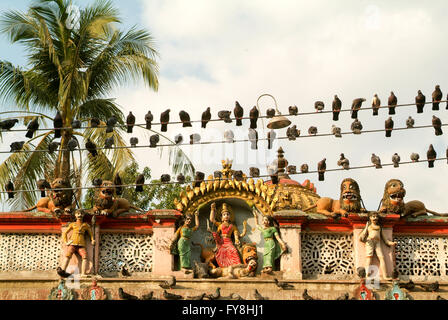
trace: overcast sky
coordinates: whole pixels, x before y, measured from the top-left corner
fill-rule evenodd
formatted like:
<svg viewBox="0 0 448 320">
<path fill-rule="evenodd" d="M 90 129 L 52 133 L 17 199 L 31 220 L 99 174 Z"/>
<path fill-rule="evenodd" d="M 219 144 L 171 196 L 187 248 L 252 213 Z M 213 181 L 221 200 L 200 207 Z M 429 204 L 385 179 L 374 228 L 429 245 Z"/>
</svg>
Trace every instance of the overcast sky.
<svg viewBox="0 0 448 320">
<path fill-rule="evenodd" d="M 445 58 L 448 48 L 444 37 L 448 24 L 444 16 L 448 8 L 447 1 L 303 1 L 293 0 L 271 1 L 147 0 L 115 1 L 127 26 L 137 24 L 150 30 L 156 41 L 160 57 L 160 90 L 155 94 L 141 83 L 125 84 L 111 93 L 128 113 L 131 109 L 141 123 L 145 113 L 150 109 L 158 123 L 160 112 L 171 108 L 171 120 L 177 121 L 179 110 L 187 110 L 193 119 L 198 120 L 206 107 L 210 107 L 215 119 L 219 110 L 232 110 L 237 99 L 244 108 L 246 117 L 262 93 L 274 95 L 281 113 L 287 113 L 289 105 L 297 105 L 302 113 L 314 111 L 314 101 L 323 100 L 328 111 L 335 93 L 341 98 L 344 108 L 350 108 L 353 98 L 366 97 L 365 106 L 369 106 L 375 92 L 385 105 L 391 90 L 398 96 L 398 103 L 412 103 L 420 88 L 430 101 L 434 86 L 439 83 L 446 99 L 448 91 L 448 65 Z M 196 169 L 208 175 L 221 167 L 220 160 L 226 158 L 234 159 L 234 169 L 248 172 L 249 166 L 258 166 L 265 175 L 267 164 L 275 158 L 278 147 L 282 146 L 289 163 L 298 166 L 306 162 L 314 171 L 319 160 L 327 158 L 327 168 L 335 168 L 341 152 L 349 159 L 352 166 L 369 165 L 372 152 L 379 155 L 384 163 L 389 163 L 394 152 L 398 152 L 403 161 L 408 161 L 411 153 L 416 152 L 425 160 L 429 144 L 433 144 L 439 157 L 445 157 L 448 141 L 448 128 L 444 127 L 444 135 L 435 137 L 433 128 L 392 132 L 392 138 L 385 138 L 384 133 L 344 135 L 342 139 L 331 137 L 305 138 L 290 142 L 286 140 L 276 141 L 272 150 L 267 150 L 265 141 L 259 143 L 259 151 L 251 150 L 248 143 L 183 147 L 184 152 L 191 158 Z M 324 182 L 317 181 L 317 174 L 300 175 L 293 177 L 300 182 L 309 179 L 316 184 L 318 195 L 338 198 L 342 178 L 351 177 L 359 182 L 362 196 L 368 209 L 375 210 L 382 196 L 385 182 L 391 178 L 402 179 L 407 190 L 406 200 L 418 199 L 424 201 L 429 209 L 448 213 L 446 194 L 447 162 L 440 161 L 430 170 L 425 163 L 404 166 L 326 173 Z M 203 141 L 222 140 L 224 130 L 233 129 L 236 139 L 246 139 L 250 122 L 244 121 L 242 127 L 221 123 L 210 123 L 205 131 L 197 122 L 192 128 L 182 129 L 180 125 L 169 126 L 168 136 L 172 138 L 181 132 L 186 140 L 191 133 L 200 133 Z M 352 120 L 349 113 L 342 113 L 338 122 L 333 122 L 331 114 L 290 118 L 305 136 L 310 125 L 318 127 L 319 133 L 329 133 L 333 123 L 348 132 Z M 394 119 L 396 127 L 403 127 L 408 116 L 412 116 L 418 126 L 431 124 L 432 114 L 437 115 L 444 123 L 448 123 L 448 111 L 444 102 L 440 111 L 433 112 L 427 104 L 424 113 L 417 115 L 415 106 L 398 108 Z M 139 165 L 151 167 L 155 178 L 170 171 L 166 156 L 161 157 L 155 148 L 136 152 Z M 374 118 L 370 110 L 359 112 L 359 118 L 365 129 L 382 129 L 388 116 L 385 108 Z M 5 38 L 0 38 L 1 58 L 21 65 L 25 61 L 19 47 L 10 46 Z M 25 9 L 30 2 L 22 0 L 2 1 L 3 9 Z M 268 97 L 260 99 L 261 113 L 274 105 Z M 268 131 L 259 119 L 258 137 L 265 137 Z M 147 137 L 140 131 L 140 143 L 147 143 Z M 285 136 L 286 128 L 277 132 L 277 136 Z M 2 149 L 7 149 L 10 143 L 5 139 Z M 75 4 L 83 5 L 90 2 L 77 0 Z M 3 111 L 10 106 L 2 105 Z"/>
</svg>

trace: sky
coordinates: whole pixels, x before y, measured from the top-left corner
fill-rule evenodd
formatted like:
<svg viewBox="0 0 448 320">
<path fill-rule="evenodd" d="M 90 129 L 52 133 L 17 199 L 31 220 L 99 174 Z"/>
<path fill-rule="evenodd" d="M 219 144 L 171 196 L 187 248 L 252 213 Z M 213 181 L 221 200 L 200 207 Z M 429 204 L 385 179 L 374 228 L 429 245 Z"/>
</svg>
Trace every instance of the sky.
<svg viewBox="0 0 448 320">
<path fill-rule="evenodd" d="M 109 95 L 116 98 L 126 114 L 131 110 L 140 123 L 150 109 L 158 123 L 160 113 L 169 108 L 172 121 L 178 121 L 180 109 L 188 111 L 192 119 L 197 120 L 208 106 L 216 119 L 219 110 L 233 110 L 236 100 L 245 108 L 245 117 L 263 93 L 275 96 L 280 112 L 287 113 L 289 105 L 297 105 L 300 112 L 313 112 L 315 100 L 325 101 L 325 110 L 329 110 L 335 93 L 342 99 L 343 108 L 350 108 L 353 98 L 366 98 L 365 107 L 370 106 L 374 93 L 378 94 L 384 106 L 391 91 L 398 97 L 398 103 L 413 103 L 419 88 L 429 100 L 436 84 L 440 85 L 445 97 L 448 92 L 448 65 L 444 62 L 448 46 L 443 39 L 448 23 L 443 14 L 448 10 L 447 1 L 361 1 L 243 0 L 214 1 L 204 0 L 146 0 L 114 1 L 124 20 L 123 29 L 135 24 L 150 31 L 154 38 L 159 55 L 159 92 L 153 92 L 142 83 L 124 83 Z M 249 173 L 249 167 L 259 167 L 262 174 L 266 174 L 266 167 L 277 155 L 276 151 L 281 146 L 289 163 L 298 167 L 306 162 L 312 170 L 316 170 L 318 161 L 327 158 L 327 168 L 336 168 L 340 153 L 344 153 L 351 166 L 369 165 L 372 152 L 381 157 L 382 163 L 389 163 L 395 151 L 407 162 L 411 153 L 416 152 L 424 159 L 429 145 L 433 144 L 439 157 L 444 157 L 448 144 L 448 128 L 444 126 L 445 134 L 436 137 L 432 128 L 394 131 L 391 138 L 385 138 L 384 132 L 358 135 L 345 135 L 340 139 L 332 137 L 300 138 L 295 141 L 277 140 L 271 150 L 267 150 L 266 141 L 259 141 L 259 150 L 251 150 L 249 143 L 186 146 L 181 148 L 192 161 L 196 169 L 208 175 L 221 168 L 221 159 L 234 159 L 233 169 Z M 407 190 L 406 201 L 421 199 L 431 210 L 448 213 L 448 203 L 445 198 L 445 180 L 448 176 L 448 163 L 439 160 L 431 170 L 425 163 L 373 169 L 326 172 L 324 181 L 317 181 L 317 173 L 293 176 L 299 182 L 309 179 L 315 184 L 319 195 L 338 199 L 340 183 L 346 177 L 357 179 L 367 209 L 376 210 L 381 199 L 386 181 L 395 178 L 402 180 Z M 181 132 L 187 142 L 190 134 L 199 132 L 202 141 L 222 141 L 224 130 L 233 130 L 236 139 L 246 139 L 249 125 L 247 119 L 241 127 L 220 122 L 211 123 L 203 130 L 197 122 L 190 128 L 183 128 L 179 125 L 170 125 L 166 136 L 172 138 Z M 331 114 L 310 115 L 290 118 L 304 136 L 312 125 L 317 127 L 319 133 L 329 133 L 333 123 L 348 132 L 352 121 L 348 113 L 341 113 L 339 122 L 333 122 Z M 424 114 L 417 114 L 415 106 L 398 108 L 394 117 L 395 127 L 403 127 L 408 116 L 413 116 L 417 125 L 430 125 L 433 114 L 448 123 L 448 111 L 444 102 L 438 112 L 426 105 Z M 162 173 L 171 173 L 166 150 L 140 149 L 134 153 L 141 168 L 148 165 L 157 179 Z M 11 46 L 5 37 L 0 37 L 1 58 L 19 65 L 26 64 L 24 54 L 18 46 Z M 373 117 L 371 110 L 361 111 L 358 116 L 365 129 L 382 129 L 388 116 L 386 109 L 381 109 L 378 117 Z M 2 2 L 2 10 L 27 8 L 31 1 L 19 0 Z M 264 97 L 258 101 L 261 113 L 274 106 L 272 98 Z M 266 121 L 258 120 L 259 138 L 267 136 Z M 148 135 L 144 132 L 137 132 L 141 144 L 148 144 Z M 74 4 L 82 6 L 92 1 L 74 0 Z M 286 129 L 277 130 L 277 136 L 285 136 Z M 10 144 L 5 138 L 2 148 L 7 149 Z M 0 110 L 7 110 L 10 106 L 3 104 Z"/>
</svg>

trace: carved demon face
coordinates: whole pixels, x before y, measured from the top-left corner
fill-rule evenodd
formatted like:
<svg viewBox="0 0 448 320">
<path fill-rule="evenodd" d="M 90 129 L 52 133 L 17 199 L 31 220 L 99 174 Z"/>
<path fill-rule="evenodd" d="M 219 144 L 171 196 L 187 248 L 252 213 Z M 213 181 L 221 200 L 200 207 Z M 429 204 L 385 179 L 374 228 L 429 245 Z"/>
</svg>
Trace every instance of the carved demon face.
<svg viewBox="0 0 448 320">
<path fill-rule="evenodd" d="M 254 260 L 256 264 L 258 259 L 257 251 L 255 243 L 244 243 L 242 249 L 242 255 L 243 261 L 245 264 L 249 264 L 249 263 Z"/>
<path fill-rule="evenodd" d="M 349 178 L 343 180 L 341 184 L 341 189 L 340 202 L 341 208 L 349 212 L 358 212 L 362 208 L 360 203 L 361 199 L 359 185 L 355 180 Z"/>
<path fill-rule="evenodd" d="M 50 193 L 50 197 L 53 202 L 57 207 L 70 205 L 72 200 L 73 194 L 73 190 L 66 190 L 66 189 L 71 187 L 70 183 L 66 180 L 62 178 L 56 178 L 51 184 L 52 191 Z"/>
</svg>

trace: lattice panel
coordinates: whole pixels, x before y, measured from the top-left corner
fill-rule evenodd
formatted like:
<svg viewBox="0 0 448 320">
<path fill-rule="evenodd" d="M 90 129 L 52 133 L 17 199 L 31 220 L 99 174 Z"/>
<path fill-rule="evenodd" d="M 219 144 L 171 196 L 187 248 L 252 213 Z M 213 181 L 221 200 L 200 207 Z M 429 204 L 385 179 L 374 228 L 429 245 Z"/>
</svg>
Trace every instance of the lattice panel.
<svg viewBox="0 0 448 320">
<path fill-rule="evenodd" d="M 0 236 L 0 271 L 25 271 L 52 270 L 57 268 L 59 264 L 61 245 L 61 239 L 59 234 L 20 234 L 2 233 Z"/>
<path fill-rule="evenodd" d="M 303 275 L 312 275 L 316 276 L 325 275 L 330 275 L 345 276 L 354 274 L 353 236 L 344 234 L 308 233 L 302 233 L 301 241 L 302 241 L 301 249 L 302 253 L 302 271 Z"/>
<path fill-rule="evenodd" d="M 150 272 L 152 268 L 153 246 L 152 236 L 144 234 L 130 234 L 126 233 L 112 234 L 101 234 L 99 272 L 115 272 L 120 271 L 123 264 L 126 266 L 126 269 L 132 272 Z"/>
<path fill-rule="evenodd" d="M 393 240 L 397 242 L 396 251 L 396 268 L 401 275 L 414 276 L 433 276 L 438 277 L 443 276 L 447 276 L 448 261 L 447 256 L 448 243 L 446 238 L 438 237 L 399 236 L 396 236 Z"/>
</svg>

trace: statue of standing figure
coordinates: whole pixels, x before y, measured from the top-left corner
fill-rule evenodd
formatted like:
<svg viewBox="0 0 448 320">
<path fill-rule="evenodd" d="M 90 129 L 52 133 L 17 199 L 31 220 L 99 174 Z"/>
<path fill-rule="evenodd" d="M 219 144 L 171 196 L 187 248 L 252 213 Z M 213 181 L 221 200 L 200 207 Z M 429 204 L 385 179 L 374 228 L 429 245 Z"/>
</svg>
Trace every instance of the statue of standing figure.
<svg viewBox="0 0 448 320">
<path fill-rule="evenodd" d="M 254 208 L 253 213 L 255 220 L 256 226 L 262 233 L 265 243 L 263 257 L 263 268 L 262 272 L 270 274 L 273 270 L 276 261 L 281 255 L 287 251 L 286 243 L 281 239 L 280 234 L 278 227 L 278 224 L 273 217 L 269 216 L 264 216 L 262 222 L 263 226 L 258 225 L 258 219 L 256 210 Z"/>
<path fill-rule="evenodd" d="M 174 254 L 179 255 L 181 268 L 184 273 L 191 273 L 192 268 L 191 257 L 191 237 L 194 231 L 196 231 L 199 227 L 199 213 L 197 210 L 194 214 L 195 218 L 195 226 L 191 228 L 192 220 L 192 216 L 190 215 L 185 216 L 183 225 L 177 229 L 171 244 L 171 253 Z"/>
</svg>

